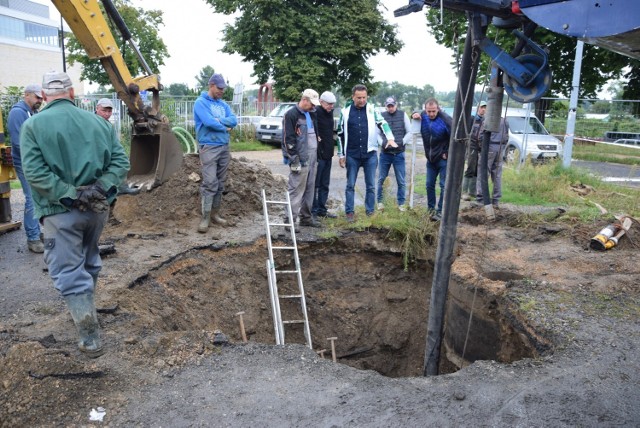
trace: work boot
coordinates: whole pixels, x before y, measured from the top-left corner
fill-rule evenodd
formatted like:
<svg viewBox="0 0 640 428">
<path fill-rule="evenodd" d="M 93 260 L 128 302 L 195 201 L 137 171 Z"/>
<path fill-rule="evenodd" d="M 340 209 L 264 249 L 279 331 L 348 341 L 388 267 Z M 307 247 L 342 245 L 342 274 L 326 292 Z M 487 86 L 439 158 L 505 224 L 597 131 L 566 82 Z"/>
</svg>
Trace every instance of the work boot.
<svg viewBox="0 0 640 428">
<path fill-rule="evenodd" d="M 202 217 L 198 227 L 198 232 L 202 233 L 206 233 L 209 228 L 213 201 L 213 196 L 208 195 L 202 197 Z"/>
<path fill-rule="evenodd" d="M 227 221 L 226 219 L 222 218 L 219 214 L 219 212 L 220 208 L 212 208 L 211 213 L 211 220 L 215 223 L 222 226 L 226 226 L 228 222 Z"/>
<path fill-rule="evenodd" d="M 37 239 L 39 240 L 28 240 L 27 242 L 28 250 L 34 253 L 43 253 L 44 251 L 44 245 L 42 241 L 42 240 Z"/>
<path fill-rule="evenodd" d="M 79 350 L 91 358 L 96 358 L 100 356 L 104 353 L 100 337 L 100 328 L 97 317 L 97 314 L 94 302 L 94 294 L 91 292 L 87 293 L 69 295 L 64 297 L 78 332 L 79 338 L 78 344 Z"/>
<path fill-rule="evenodd" d="M 227 225 L 227 221 L 219 215 L 221 205 L 222 193 L 218 193 L 213 196 L 212 203 L 211 218 L 213 222 L 219 225 L 223 226 Z"/>
</svg>

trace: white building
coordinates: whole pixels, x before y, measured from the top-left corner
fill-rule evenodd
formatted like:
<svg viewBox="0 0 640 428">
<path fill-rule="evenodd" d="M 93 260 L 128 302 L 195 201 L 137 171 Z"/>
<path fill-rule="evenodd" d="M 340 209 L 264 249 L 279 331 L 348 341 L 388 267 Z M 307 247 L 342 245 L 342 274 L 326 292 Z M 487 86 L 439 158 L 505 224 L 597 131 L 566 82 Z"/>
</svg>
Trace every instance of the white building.
<svg viewBox="0 0 640 428">
<path fill-rule="evenodd" d="M 36 3 L 28 0 L 0 0 L 0 91 L 4 91 L 8 87 L 23 87 L 33 83 L 41 83 L 43 74 L 48 71 L 54 70 L 63 71 L 63 57 L 59 35 L 60 29 L 60 23 L 50 19 L 50 6 Z M 84 84 L 80 79 L 81 65 L 75 65 L 71 67 L 67 66 L 67 71 L 73 82 L 77 94 L 84 94 Z"/>
</svg>

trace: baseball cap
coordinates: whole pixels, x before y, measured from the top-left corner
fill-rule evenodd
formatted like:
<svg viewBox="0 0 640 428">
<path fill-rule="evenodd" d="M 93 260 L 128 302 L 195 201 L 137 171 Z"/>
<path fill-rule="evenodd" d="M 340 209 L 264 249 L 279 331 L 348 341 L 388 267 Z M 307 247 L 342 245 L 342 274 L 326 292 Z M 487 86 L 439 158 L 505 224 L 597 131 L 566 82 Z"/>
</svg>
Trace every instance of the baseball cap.
<svg viewBox="0 0 640 428">
<path fill-rule="evenodd" d="M 304 98 L 308 98 L 311 102 L 313 105 L 318 106 L 320 105 L 320 99 L 318 94 L 315 90 L 311 89 L 305 89 L 301 96 Z"/>
<path fill-rule="evenodd" d="M 69 88 L 73 86 L 72 82 L 69 76 L 63 72 L 51 71 L 44 74 L 43 78 L 42 87 L 44 89 L 65 89 Z"/>
<path fill-rule="evenodd" d="M 388 97 L 385 102 L 385 106 L 391 105 L 395 106 L 397 103 L 394 97 Z"/>
<path fill-rule="evenodd" d="M 38 98 L 42 98 L 42 89 L 41 85 L 37 84 L 30 84 L 25 87 L 24 93 L 27 94 L 31 93 L 35 94 Z"/>
<path fill-rule="evenodd" d="M 486 101 L 482 101 L 479 103 L 479 107 L 486 107 L 487 105 Z"/>
<path fill-rule="evenodd" d="M 218 73 L 214 73 L 210 78 L 208 82 L 210 86 L 212 84 L 221 89 L 223 89 L 227 87 L 227 85 L 222 75 Z"/>
<path fill-rule="evenodd" d="M 99 106 L 107 108 L 112 108 L 113 110 L 113 104 L 110 98 L 102 98 L 100 99 L 99 99 L 96 105 L 97 106 Z"/>
<path fill-rule="evenodd" d="M 334 104 L 336 103 L 336 99 L 335 95 L 331 92 L 330 91 L 326 91 L 322 93 L 320 97 L 320 100 L 330 104 Z"/>
</svg>

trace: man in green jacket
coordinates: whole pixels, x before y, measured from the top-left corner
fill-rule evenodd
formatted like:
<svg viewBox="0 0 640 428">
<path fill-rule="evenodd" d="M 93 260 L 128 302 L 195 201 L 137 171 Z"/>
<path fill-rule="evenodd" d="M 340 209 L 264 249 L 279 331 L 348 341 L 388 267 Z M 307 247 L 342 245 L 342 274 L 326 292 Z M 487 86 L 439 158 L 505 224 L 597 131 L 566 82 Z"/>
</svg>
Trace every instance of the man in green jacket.
<svg viewBox="0 0 640 428">
<path fill-rule="evenodd" d="M 118 186 L 123 182 L 129 169 L 129 162 L 127 156 L 118 140 L 114 127 L 97 115 L 77 108 L 73 103 L 74 91 L 69 75 L 61 72 L 48 72 L 43 76 L 42 95 L 47 104 L 43 111 L 25 122 L 21 132 L 22 161 L 25 176 L 32 190 L 36 215 L 44 227 L 45 261 L 54 284 L 66 301 L 79 334 L 79 349 L 91 357 L 97 357 L 103 353 L 94 301 L 94 291 L 102 264 L 99 254 L 98 241 L 108 216 L 109 204 L 116 195 Z"/>
</svg>

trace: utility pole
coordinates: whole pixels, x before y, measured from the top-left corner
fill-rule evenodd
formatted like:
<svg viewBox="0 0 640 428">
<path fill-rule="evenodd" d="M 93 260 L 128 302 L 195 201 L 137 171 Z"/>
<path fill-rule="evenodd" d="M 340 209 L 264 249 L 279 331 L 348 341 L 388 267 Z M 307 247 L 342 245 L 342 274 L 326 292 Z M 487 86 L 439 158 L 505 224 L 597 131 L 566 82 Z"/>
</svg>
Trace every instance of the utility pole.
<svg viewBox="0 0 640 428">
<path fill-rule="evenodd" d="M 424 376 L 438 375 L 447 294 L 457 230 L 457 223 L 461 194 L 461 185 L 464 171 L 468 126 L 466 119 L 470 116 L 480 55 L 480 47 L 474 42 L 484 35 L 486 28 L 481 26 L 480 14 L 468 13 L 469 24 L 459 75 L 448 156 L 448 165 L 445 186 L 443 214 L 440 226 L 430 303 L 424 364 Z"/>
<path fill-rule="evenodd" d="M 575 59 L 573 72 L 572 89 L 570 100 L 566 131 L 564 142 L 563 155 L 563 167 L 568 168 L 571 164 L 572 150 L 575 131 L 575 125 L 577 110 L 577 105 L 578 101 L 582 59 L 584 42 L 580 40 L 577 41 Z"/>
</svg>

